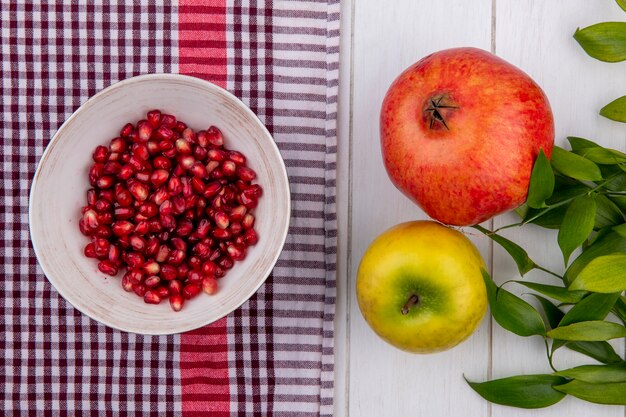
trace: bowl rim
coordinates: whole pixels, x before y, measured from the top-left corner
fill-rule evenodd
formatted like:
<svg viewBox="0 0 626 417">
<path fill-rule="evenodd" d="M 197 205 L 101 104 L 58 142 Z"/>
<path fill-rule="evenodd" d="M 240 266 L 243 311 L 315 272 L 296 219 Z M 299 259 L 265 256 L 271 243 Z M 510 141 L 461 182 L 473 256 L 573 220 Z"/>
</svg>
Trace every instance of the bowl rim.
<svg viewBox="0 0 626 417">
<path fill-rule="evenodd" d="M 28 204 L 28 227 L 29 237 L 37 262 L 46 278 L 59 295 L 71 306 L 89 318 L 110 328 L 130 333 L 145 335 L 169 335 L 178 334 L 200 328 L 220 320 L 239 308 L 254 295 L 265 282 L 271 273 L 284 249 L 291 221 L 291 187 L 284 160 L 280 151 L 273 137 L 267 128 L 253 111 L 237 97 L 227 90 L 209 81 L 186 75 L 171 73 L 153 73 L 135 76 L 119 81 L 103 89 L 88 99 L 82 104 L 64 121 L 51 138 L 39 160 L 30 185 Z M 82 113 L 89 110 L 97 100 L 131 84 L 154 81 L 156 80 L 177 81 L 208 89 L 224 96 L 235 104 L 237 108 L 247 114 L 258 125 L 268 138 L 273 151 L 279 156 L 280 166 L 280 176 L 284 179 L 286 195 L 286 207 L 287 215 L 284 220 L 282 236 L 279 240 L 279 246 L 273 258 L 261 275 L 263 276 L 244 298 L 220 317 L 195 324 L 165 331 L 158 330 L 139 332 L 134 329 L 124 328 L 88 314 L 69 300 L 58 286 L 55 279 L 48 274 L 47 267 L 40 259 L 42 259 L 32 232 L 34 211 L 33 205 L 34 193 L 42 167 L 55 147 L 64 130 Z"/>
</svg>

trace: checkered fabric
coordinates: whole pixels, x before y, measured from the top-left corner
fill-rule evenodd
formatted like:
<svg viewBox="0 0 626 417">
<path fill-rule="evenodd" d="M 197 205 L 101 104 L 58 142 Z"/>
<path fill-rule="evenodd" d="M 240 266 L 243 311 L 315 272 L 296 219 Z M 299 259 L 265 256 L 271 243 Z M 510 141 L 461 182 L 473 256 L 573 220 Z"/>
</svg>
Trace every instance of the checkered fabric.
<svg viewBox="0 0 626 417">
<path fill-rule="evenodd" d="M 339 0 L 302 0 L 298 1 L 182 0 L 176 5 L 150 2 L 61 2 L 54 4 L 0 0 L 2 58 L 0 67 L 2 151 L 0 218 L 0 253 L 4 290 L 0 298 L 0 374 L 0 407 L 6 415 L 223 415 L 332 416 L 333 374 L 333 321 L 335 294 L 336 238 L 335 193 L 336 112 L 338 70 Z M 215 324 L 181 335 L 157 337 L 134 335 L 107 328 L 79 313 L 56 293 L 38 267 L 28 236 L 28 195 L 30 182 L 41 154 L 56 129 L 83 102 L 102 88 L 134 75 L 160 72 L 179 72 L 207 79 L 230 90 L 252 108 L 273 134 L 287 166 L 292 192 L 292 221 L 285 248 L 269 280 L 248 303 Z"/>
</svg>

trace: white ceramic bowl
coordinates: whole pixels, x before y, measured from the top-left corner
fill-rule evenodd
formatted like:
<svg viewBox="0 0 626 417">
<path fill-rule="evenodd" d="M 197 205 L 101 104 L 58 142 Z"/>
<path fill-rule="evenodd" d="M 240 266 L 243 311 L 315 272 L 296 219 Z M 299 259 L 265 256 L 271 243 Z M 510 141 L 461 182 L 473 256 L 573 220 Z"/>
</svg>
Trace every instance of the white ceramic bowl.
<svg viewBox="0 0 626 417">
<path fill-rule="evenodd" d="M 282 249 L 287 233 L 290 215 L 290 193 L 285 166 L 278 149 L 270 134 L 249 108 L 228 92 L 213 84 L 196 78 L 170 74 L 157 74 L 134 77 L 110 86 L 87 101 L 60 127 L 43 154 L 33 180 L 30 196 L 29 216 L 31 239 L 39 262 L 48 279 L 62 297 L 83 313 L 108 326 L 126 331 L 145 334 L 171 334 L 198 328 L 222 318 L 245 302 L 263 283 L 271 271 Z M 227 148 L 240 151 L 247 157 L 249 166 L 257 172 L 257 181 L 265 191 L 255 212 L 255 229 L 259 236 L 259 244 L 250 248 L 245 260 L 238 262 L 219 282 L 219 292 L 213 296 L 202 294 L 187 302 L 181 312 L 173 312 L 166 300 L 159 305 L 148 305 L 133 293 L 126 293 L 121 286 L 122 271 L 115 277 L 106 276 L 97 269 L 97 261 L 84 257 L 83 248 L 90 241 L 80 233 L 78 226 L 81 207 L 86 204 L 86 192 L 89 188 L 88 175 L 93 150 L 97 145 L 109 143 L 125 123 L 140 120 L 153 108 L 176 116 L 197 131 L 215 124 L 223 133 Z"/>
</svg>

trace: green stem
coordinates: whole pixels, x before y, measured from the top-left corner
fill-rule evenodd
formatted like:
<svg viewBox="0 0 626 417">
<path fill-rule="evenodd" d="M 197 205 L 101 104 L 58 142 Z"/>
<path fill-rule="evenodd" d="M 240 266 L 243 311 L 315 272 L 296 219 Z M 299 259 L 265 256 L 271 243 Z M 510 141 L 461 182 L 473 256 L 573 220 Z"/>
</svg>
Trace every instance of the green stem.
<svg viewBox="0 0 626 417">
<path fill-rule="evenodd" d="M 546 352 L 549 364 L 551 368 L 554 372 L 558 372 L 558 370 L 554 367 L 552 357 L 552 353 L 549 346 L 548 341 L 548 339 L 544 337 L 544 341 L 546 348 Z"/>
<path fill-rule="evenodd" d="M 552 275 L 563 280 L 563 278 L 562 276 L 543 267 L 539 265 L 535 264 L 535 268 Z"/>
</svg>

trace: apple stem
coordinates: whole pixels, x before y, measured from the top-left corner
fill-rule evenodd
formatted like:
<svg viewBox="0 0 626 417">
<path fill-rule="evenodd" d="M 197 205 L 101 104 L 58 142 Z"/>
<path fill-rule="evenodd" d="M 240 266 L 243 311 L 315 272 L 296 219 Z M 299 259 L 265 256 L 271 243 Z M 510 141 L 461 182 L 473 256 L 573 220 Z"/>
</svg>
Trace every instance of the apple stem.
<svg viewBox="0 0 626 417">
<path fill-rule="evenodd" d="M 410 308 L 418 304 L 419 303 L 419 299 L 418 295 L 414 294 L 412 294 L 409 298 L 406 303 L 403 307 L 401 311 L 402 314 L 405 315 L 409 313 Z"/>
</svg>

